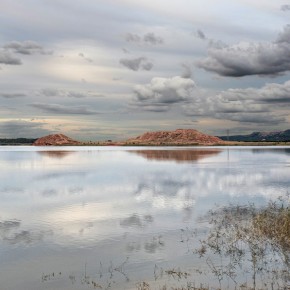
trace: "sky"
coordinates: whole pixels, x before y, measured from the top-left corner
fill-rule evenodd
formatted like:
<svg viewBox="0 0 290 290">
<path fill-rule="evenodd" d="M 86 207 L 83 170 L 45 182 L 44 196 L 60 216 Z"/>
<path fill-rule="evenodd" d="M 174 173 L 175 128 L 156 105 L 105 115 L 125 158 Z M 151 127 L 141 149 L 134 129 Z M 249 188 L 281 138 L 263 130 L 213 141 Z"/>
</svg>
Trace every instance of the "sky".
<svg viewBox="0 0 290 290">
<path fill-rule="evenodd" d="M 54 133 L 62 133 L 79 140 L 122 140 L 139 135 L 147 131 L 172 130 L 179 128 L 194 129 L 213 135 L 226 135 L 228 130 L 231 135 L 246 134 L 256 131 L 276 131 L 290 129 L 290 2 L 266 0 L 255 1 L 245 0 L 206 0 L 202 1 L 184 0 L 114 0 L 21 0 L 0 0 L 0 138 L 23 137 L 35 138 Z"/>
</svg>

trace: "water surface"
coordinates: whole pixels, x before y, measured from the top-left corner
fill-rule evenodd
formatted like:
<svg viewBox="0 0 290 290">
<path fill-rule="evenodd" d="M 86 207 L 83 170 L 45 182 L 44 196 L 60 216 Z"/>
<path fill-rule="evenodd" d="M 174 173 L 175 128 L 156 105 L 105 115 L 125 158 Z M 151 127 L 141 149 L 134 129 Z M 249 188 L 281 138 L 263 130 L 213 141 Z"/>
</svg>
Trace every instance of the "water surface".
<svg viewBox="0 0 290 290">
<path fill-rule="evenodd" d="M 285 147 L 217 147 L 167 148 L 131 147 L 0 147 L 0 288 L 5 290 L 78 289 L 137 289 L 144 280 L 156 289 L 165 284 L 169 287 L 191 283 L 204 283 L 211 287 L 219 287 L 219 277 L 214 273 L 212 265 L 219 265 L 214 255 L 206 259 L 195 253 L 200 246 L 200 240 L 205 237 L 211 227 L 206 217 L 210 210 L 232 205 L 254 204 L 258 207 L 263 207 L 271 200 L 276 200 L 281 196 L 285 198 L 290 191 L 290 149 Z M 252 283 L 252 274 L 242 269 L 238 274 L 234 283 Z M 228 277 L 223 279 L 223 286 L 231 289 L 233 282 Z M 174 272 L 184 273 L 179 277 Z"/>
</svg>

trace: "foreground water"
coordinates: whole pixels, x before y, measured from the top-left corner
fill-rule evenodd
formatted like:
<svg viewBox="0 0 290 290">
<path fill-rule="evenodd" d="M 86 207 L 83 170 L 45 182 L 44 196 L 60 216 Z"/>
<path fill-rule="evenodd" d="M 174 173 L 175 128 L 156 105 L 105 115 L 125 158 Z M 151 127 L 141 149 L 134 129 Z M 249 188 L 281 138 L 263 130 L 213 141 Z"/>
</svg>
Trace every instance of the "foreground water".
<svg viewBox="0 0 290 290">
<path fill-rule="evenodd" d="M 270 256 L 270 265 L 267 274 L 258 271 L 246 252 L 242 265 L 233 264 L 232 256 L 223 257 L 220 250 L 207 251 L 203 242 L 214 226 L 208 217 L 211 210 L 253 205 L 258 208 L 265 207 L 270 200 L 287 199 L 290 191 L 290 149 L 281 147 L 181 148 L 60 147 L 40 148 L 28 147 L 0 147 L 0 290 L 79 289 L 148 289 L 149 285 L 154 289 L 159 289 L 165 285 L 169 288 L 184 285 L 189 289 L 195 285 L 206 285 L 214 289 L 220 287 L 231 289 L 236 287 L 264 285 L 277 289 L 282 285 L 288 287 L 289 277 L 273 276 L 284 258 L 269 252 L 263 258 Z M 288 271 L 286 262 L 282 271 Z M 211 221 L 219 220 L 215 216 Z M 223 269 L 231 265 L 231 269 Z"/>
</svg>

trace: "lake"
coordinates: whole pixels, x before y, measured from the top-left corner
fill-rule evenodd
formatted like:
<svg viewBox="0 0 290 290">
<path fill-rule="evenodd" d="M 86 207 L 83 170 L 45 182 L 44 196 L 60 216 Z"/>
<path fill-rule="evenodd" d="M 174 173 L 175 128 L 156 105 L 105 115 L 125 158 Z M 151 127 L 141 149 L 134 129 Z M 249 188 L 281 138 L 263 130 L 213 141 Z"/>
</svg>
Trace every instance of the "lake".
<svg viewBox="0 0 290 290">
<path fill-rule="evenodd" d="M 270 202 L 289 204 L 290 187 L 290 148 L 283 147 L 110 147 L 22 147 L 5 146 L 0 148 L 0 290 L 36 290 L 49 289 L 60 290 L 83 289 L 172 289 L 195 289 L 194 287 L 233 289 L 247 287 L 264 287 L 268 289 L 286 289 L 290 285 L 288 250 L 261 233 L 254 242 L 247 227 L 254 211 L 266 208 Z M 228 248 L 224 241 L 231 243 L 232 248 Z M 245 228 L 236 230 L 241 225 Z"/>
</svg>

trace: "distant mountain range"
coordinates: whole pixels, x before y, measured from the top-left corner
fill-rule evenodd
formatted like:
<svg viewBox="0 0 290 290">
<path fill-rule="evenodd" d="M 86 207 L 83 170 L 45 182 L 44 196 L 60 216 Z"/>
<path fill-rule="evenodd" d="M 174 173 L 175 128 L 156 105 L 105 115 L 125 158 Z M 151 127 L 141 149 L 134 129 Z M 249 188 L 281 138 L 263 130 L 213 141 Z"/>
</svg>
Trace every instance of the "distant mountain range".
<svg viewBox="0 0 290 290">
<path fill-rule="evenodd" d="M 37 139 L 29 138 L 3 138 L 1 139 L 0 137 L 0 145 L 32 145 L 36 140 Z"/>
<path fill-rule="evenodd" d="M 236 141 L 253 142 L 258 141 L 279 142 L 290 141 L 290 129 L 284 131 L 266 132 L 254 132 L 248 135 L 241 135 L 223 136 L 219 136 L 219 138 L 223 140 Z"/>
</svg>

